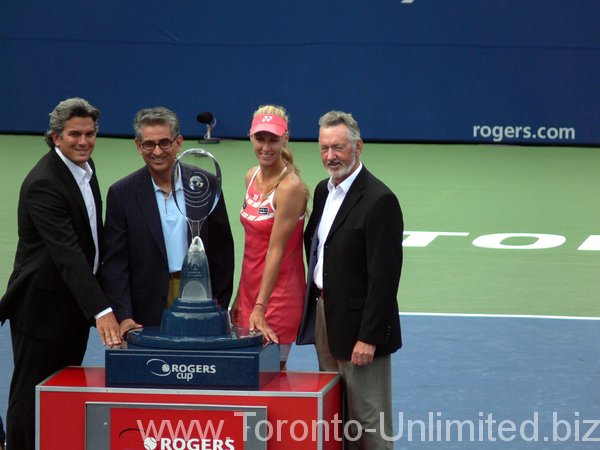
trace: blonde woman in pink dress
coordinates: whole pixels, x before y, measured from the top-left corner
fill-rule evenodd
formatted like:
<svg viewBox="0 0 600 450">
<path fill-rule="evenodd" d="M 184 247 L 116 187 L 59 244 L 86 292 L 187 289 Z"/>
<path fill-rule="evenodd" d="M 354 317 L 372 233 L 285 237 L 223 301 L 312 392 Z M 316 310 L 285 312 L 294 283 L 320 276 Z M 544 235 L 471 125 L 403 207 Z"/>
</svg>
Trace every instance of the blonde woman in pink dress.
<svg viewBox="0 0 600 450">
<path fill-rule="evenodd" d="M 301 179 L 288 146 L 288 117 L 284 108 L 272 105 L 261 106 L 254 114 L 249 137 L 259 164 L 246 172 L 246 192 L 239 218 L 245 230 L 245 243 L 241 277 L 236 297 L 231 308 L 232 322 L 236 325 L 263 332 L 265 341 L 280 344 L 280 369 L 285 370 L 288 354 L 295 339 L 302 312 L 306 287 L 303 254 L 303 231 L 308 199 L 308 189 Z"/>
</svg>

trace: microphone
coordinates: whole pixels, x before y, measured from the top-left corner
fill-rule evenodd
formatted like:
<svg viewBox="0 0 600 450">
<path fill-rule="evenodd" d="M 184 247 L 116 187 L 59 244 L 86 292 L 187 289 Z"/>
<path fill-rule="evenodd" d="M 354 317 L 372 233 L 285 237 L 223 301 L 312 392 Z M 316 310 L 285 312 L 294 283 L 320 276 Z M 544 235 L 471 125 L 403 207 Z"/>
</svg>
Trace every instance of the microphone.
<svg viewBox="0 0 600 450">
<path fill-rule="evenodd" d="M 202 112 L 197 115 L 196 118 L 199 123 L 205 124 L 209 124 L 213 121 L 214 117 L 212 113 L 207 111 L 208 112 Z"/>
<path fill-rule="evenodd" d="M 207 128 L 207 131 L 203 139 L 198 140 L 201 143 L 210 144 L 219 143 L 221 139 L 211 137 L 211 133 L 212 129 L 216 126 L 217 121 L 215 116 L 209 111 L 199 113 L 196 117 L 196 120 L 200 123 L 205 124 Z"/>
</svg>

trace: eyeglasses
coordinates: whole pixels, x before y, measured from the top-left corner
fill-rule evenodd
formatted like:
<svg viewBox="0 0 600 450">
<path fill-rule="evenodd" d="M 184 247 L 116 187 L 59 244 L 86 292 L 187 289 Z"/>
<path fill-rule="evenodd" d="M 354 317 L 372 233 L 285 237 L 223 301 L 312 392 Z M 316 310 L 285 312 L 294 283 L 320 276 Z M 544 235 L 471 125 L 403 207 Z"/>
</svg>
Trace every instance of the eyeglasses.
<svg viewBox="0 0 600 450">
<path fill-rule="evenodd" d="M 160 142 L 149 141 L 151 140 L 141 142 L 140 145 L 143 150 L 147 152 L 152 152 L 158 144 L 159 148 L 164 151 L 170 150 L 177 139 L 177 138 L 171 140 L 166 138 L 159 141 Z"/>
</svg>

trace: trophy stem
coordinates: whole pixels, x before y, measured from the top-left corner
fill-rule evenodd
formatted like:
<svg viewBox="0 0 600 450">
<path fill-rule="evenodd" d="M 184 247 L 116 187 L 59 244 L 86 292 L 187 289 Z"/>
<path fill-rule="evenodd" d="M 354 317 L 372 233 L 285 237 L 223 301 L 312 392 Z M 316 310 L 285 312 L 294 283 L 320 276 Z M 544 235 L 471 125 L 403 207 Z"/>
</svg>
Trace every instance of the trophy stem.
<svg viewBox="0 0 600 450">
<path fill-rule="evenodd" d="M 187 220 L 191 235 L 192 241 L 195 237 L 199 237 L 202 226 L 206 217 L 200 220 L 192 220 L 188 218 Z"/>
</svg>

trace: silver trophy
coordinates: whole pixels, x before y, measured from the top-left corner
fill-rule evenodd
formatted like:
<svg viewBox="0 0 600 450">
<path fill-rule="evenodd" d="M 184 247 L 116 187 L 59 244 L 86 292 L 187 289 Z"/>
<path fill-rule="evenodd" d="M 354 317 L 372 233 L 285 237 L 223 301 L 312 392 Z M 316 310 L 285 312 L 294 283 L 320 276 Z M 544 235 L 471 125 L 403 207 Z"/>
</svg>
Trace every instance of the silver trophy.
<svg viewBox="0 0 600 450">
<path fill-rule="evenodd" d="M 185 151 L 178 157 L 173 170 L 172 185 L 176 206 L 186 219 L 191 233 L 191 243 L 182 266 L 182 279 L 180 295 L 181 300 L 189 301 L 212 299 L 212 293 L 208 261 L 200 234 L 203 223 L 217 205 L 221 195 L 221 172 L 220 167 L 213 155 L 201 148 L 193 148 Z"/>
</svg>

